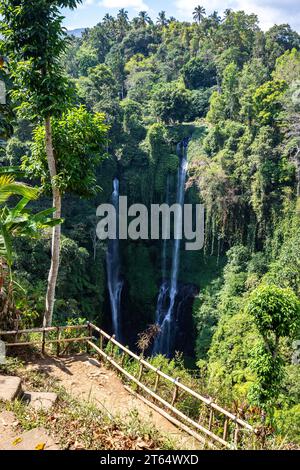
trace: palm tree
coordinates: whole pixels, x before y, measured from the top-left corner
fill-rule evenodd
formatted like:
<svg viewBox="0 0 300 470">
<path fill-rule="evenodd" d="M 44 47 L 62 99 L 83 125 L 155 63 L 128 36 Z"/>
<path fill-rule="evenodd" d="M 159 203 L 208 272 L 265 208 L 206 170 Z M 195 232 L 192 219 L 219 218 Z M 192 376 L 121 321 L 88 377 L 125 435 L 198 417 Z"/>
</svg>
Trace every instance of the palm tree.
<svg viewBox="0 0 300 470">
<path fill-rule="evenodd" d="M 139 21 L 139 25 L 143 27 L 146 27 L 147 25 L 152 23 L 152 21 L 150 17 L 146 11 L 142 11 L 138 13 Z"/>
<path fill-rule="evenodd" d="M 107 13 L 103 18 L 103 22 L 104 24 L 109 25 L 113 23 L 114 21 L 114 17 L 111 15 Z"/>
<path fill-rule="evenodd" d="M 221 18 L 216 10 L 209 16 L 210 21 L 211 19 L 214 24 L 219 24 L 221 22 Z"/>
<path fill-rule="evenodd" d="M 168 20 L 166 16 L 166 12 L 165 11 L 161 11 L 158 15 L 157 22 L 158 25 L 162 27 L 163 27 L 167 26 L 169 21 Z"/>
<path fill-rule="evenodd" d="M 131 23 L 133 27 L 134 28 L 138 28 L 140 25 L 140 21 L 139 17 L 134 17 L 131 22 Z"/>
<path fill-rule="evenodd" d="M 127 11 L 123 8 L 121 9 L 120 9 L 117 15 L 117 19 L 122 22 L 127 23 L 129 22 L 128 11 Z"/>
<path fill-rule="evenodd" d="M 123 8 L 121 9 L 120 9 L 117 15 L 118 30 L 121 37 L 122 38 L 124 38 L 129 27 L 129 22 L 128 11 L 127 11 Z"/>
<path fill-rule="evenodd" d="M 206 12 L 205 8 L 199 5 L 194 9 L 193 13 L 193 17 L 194 21 L 198 22 L 198 24 L 200 24 L 204 18 L 206 13 Z"/>
<path fill-rule="evenodd" d="M 229 17 L 232 12 L 232 9 L 229 8 L 225 10 L 224 13 L 224 17 L 225 19 Z"/>
</svg>

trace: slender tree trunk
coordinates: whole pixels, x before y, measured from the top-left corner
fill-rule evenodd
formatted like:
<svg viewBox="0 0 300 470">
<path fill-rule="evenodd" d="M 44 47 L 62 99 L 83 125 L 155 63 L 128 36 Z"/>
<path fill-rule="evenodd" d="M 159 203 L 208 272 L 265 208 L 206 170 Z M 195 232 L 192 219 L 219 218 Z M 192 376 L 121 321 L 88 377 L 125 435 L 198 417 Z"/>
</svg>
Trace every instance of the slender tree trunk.
<svg viewBox="0 0 300 470">
<path fill-rule="evenodd" d="M 55 294 L 60 258 L 60 249 L 61 225 L 55 225 L 52 230 L 51 264 L 48 279 L 47 291 L 45 305 L 44 326 L 51 326 L 52 322 L 53 312 L 55 300 Z M 54 213 L 53 218 L 57 219 L 61 218 L 61 194 L 59 190 L 55 185 L 53 178 L 57 175 L 57 170 L 53 146 L 51 122 L 50 117 L 45 119 L 46 141 L 46 151 L 49 170 L 52 183 L 53 206 L 56 210 Z"/>
</svg>

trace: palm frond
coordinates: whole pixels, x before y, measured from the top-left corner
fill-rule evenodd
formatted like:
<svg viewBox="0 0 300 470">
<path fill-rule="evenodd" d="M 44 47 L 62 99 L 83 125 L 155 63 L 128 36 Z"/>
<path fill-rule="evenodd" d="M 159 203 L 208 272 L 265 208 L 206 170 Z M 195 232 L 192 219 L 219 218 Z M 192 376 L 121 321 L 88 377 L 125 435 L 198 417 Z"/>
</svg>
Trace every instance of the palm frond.
<svg viewBox="0 0 300 470">
<path fill-rule="evenodd" d="M 0 175 L 0 203 L 6 202 L 10 197 L 14 195 L 18 195 L 30 200 L 37 199 L 39 193 L 39 189 L 31 187 L 24 183 L 15 182 L 13 175 L 6 175 Z"/>
</svg>

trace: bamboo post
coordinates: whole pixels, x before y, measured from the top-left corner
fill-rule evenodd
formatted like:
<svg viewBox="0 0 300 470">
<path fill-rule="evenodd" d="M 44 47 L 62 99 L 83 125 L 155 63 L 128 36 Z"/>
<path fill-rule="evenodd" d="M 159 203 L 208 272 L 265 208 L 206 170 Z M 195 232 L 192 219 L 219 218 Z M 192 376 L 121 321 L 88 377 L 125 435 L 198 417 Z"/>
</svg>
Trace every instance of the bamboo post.
<svg viewBox="0 0 300 470">
<path fill-rule="evenodd" d="M 143 372 L 144 367 L 142 363 L 140 361 L 140 365 L 137 378 L 138 382 L 141 382 L 141 380 Z M 137 385 L 137 391 L 139 391 L 139 385 Z"/>
<path fill-rule="evenodd" d="M 90 337 L 91 335 L 91 326 L 89 322 L 87 324 L 87 336 Z M 88 343 L 87 341 L 86 343 L 86 353 L 89 354 L 90 350 Z"/>
<path fill-rule="evenodd" d="M 138 381 L 141 381 L 141 379 L 143 371 L 143 365 L 141 362 L 138 375 Z"/>
<path fill-rule="evenodd" d="M 224 424 L 223 437 L 224 440 L 227 441 L 228 429 L 228 417 L 226 417 L 225 420 Z"/>
<path fill-rule="evenodd" d="M 125 357 L 125 352 L 122 352 L 122 356 L 121 363 L 122 369 L 124 367 Z"/>
<path fill-rule="evenodd" d="M 237 449 L 238 446 L 240 433 L 239 435 L 239 426 L 238 422 L 235 423 L 234 438 L 234 444 Z"/>
<path fill-rule="evenodd" d="M 177 377 L 174 381 L 175 386 L 174 388 L 172 400 L 171 404 L 173 407 L 178 397 L 178 387 L 179 377 Z"/>
<path fill-rule="evenodd" d="M 158 388 L 160 375 L 159 374 L 160 368 L 157 368 L 156 373 L 155 383 L 154 388 L 154 392 L 156 393 Z"/>
<path fill-rule="evenodd" d="M 60 344 L 61 334 L 61 330 L 59 326 L 57 328 L 57 337 L 56 354 L 58 358 L 60 355 Z"/>
<path fill-rule="evenodd" d="M 214 411 L 212 407 L 210 408 L 209 423 L 208 427 L 209 431 L 211 431 L 213 423 L 214 417 Z"/>
<path fill-rule="evenodd" d="M 102 333 L 100 333 L 99 340 L 99 347 L 102 351 L 103 349 L 103 338 Z"/>
<path fill-rule="evenodd" d="M 239 442 L 240 436 L 240 428 L 241 430 L 238 420 L 240 417 L 240 409 L 238 409 L 236 414 L 236 418 L 234 434 L 234 445 L 237 450 Z"/>
<path fill-rule="evenodd" d="M 114 360 L 115 356 L 115 345 L 112 341 L 112 345 L 111 356 Z M 114 340 L 115 340 L 116 337 L 114 333 L 112 336 L 113 341 Z"/>
<path fill-rule="evenodd" d="M 111 342 L 111 340 L 113 337 L 113 335 L 112 335 L 108 338 L 106 346 L 106 350 L 108 351 L 110 342 Z M 110 360 L 108 359 L 109 355 L 109 352 L 106 352 L 106 358 L 105 356 L 106 361 Z"/>
<path fill-rule="evenodd" d="M 42 352 L 43 356 L 45 352 L 45 340 L 46 334 L 45 329 L 43 329 L 42 336 Z"/>
</svg>

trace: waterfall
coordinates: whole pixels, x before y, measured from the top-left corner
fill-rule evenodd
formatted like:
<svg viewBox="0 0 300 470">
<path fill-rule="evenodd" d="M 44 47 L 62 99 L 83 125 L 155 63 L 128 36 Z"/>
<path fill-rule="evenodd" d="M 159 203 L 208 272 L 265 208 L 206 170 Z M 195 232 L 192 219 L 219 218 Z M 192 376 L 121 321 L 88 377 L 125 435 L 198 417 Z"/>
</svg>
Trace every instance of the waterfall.
<svg viewBox="0 0 300 470">
<path fill-rule="evenodd" d="M 172 334 L 174 329 L 172 324 L 174 317 L 174 310 L 176 298 L 178 291 L 178 279 L 180 260 L 180 251 L 181 239 L 178 237 L 182 230 L 182 217 L 177 217 L 174 229 L 174 243 L 172 260 L 171 278 L 169 284 L 164 278 L 160 290 L 157 304 L 156 317 L 156 321 L 160 328 L 160 332 L 154 343 L 153 350 L 153 354 L 163 354 L 167 356 L 171 356 L 172 344 Z M 180 159 L 178 174 L 178 180 L 176 202 L 183 208 L 185 192 L 185 185 L 188 165 L 187 160 L 187 153 L 188 139 L 184 139 L 184 141 L 177 146 L 177 152 Z M 164 246 L 162 250 L 166 249 Z"/>
<path fill-rule="evenodd" d="M 167 271 L 167 247 L 168 241 L 166 237 L 163 241 L 162 256 L 162 279 L 163 281 L 166 279 Z M 169 206 L 170 200 L 170 175 L 168 175 L 167 178 L 166 200 L 166 204 L 168 204 Z"/>
<path fill-rule="evenodd" d="M 117 228 L 116 232 L 117 234 L 116 239 L 109 240 L 107 252 L 106 256 L 107 274 L 108 286 L 112 316 L 113 330 L 117 340 L 121 339 L 120 307 L 123 284 L 120 273 L 120 259 L 119 244 L 118 233 L 119 229 L 118 224 L 118 217 L 117 220 Z M 119 181 L 116 177 L 113 182 L 113 191 L 111 201 L 116 210 L 117 218 L 119 211 Z"/>
</svg>

